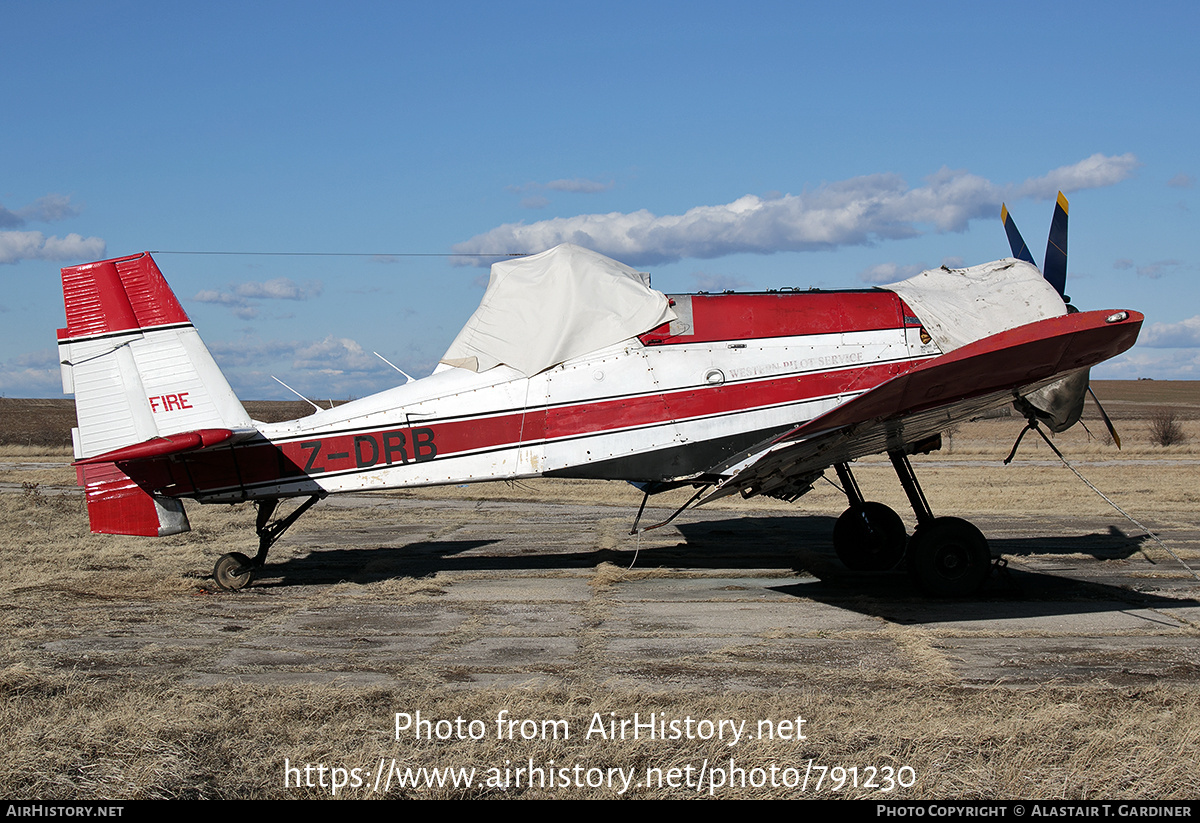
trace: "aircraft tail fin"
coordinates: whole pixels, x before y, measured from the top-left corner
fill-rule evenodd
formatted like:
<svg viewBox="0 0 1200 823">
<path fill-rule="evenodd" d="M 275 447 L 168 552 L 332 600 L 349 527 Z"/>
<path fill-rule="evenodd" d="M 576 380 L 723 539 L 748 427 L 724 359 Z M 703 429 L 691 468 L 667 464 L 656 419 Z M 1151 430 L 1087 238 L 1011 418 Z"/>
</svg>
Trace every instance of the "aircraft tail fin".
<svg viewBox="0 0 1200 823">
<path fill-rule="evenodd" d="M 189 530 L 180 502 L 139 488 L 121 469 L 119 463 L 88 460 L 115 452 L 129 454 L 129 447 L 185 433 L 216 429 L 250 433 L 254 426 L 149 253 L 61 269 L 67 326 L 57 332 L 64 393 L 75 395 L 78 427 L 72 431 L 81 484 L 85 484 L 93 531 L 126 534 L 168 534 Z"/>
</svg>

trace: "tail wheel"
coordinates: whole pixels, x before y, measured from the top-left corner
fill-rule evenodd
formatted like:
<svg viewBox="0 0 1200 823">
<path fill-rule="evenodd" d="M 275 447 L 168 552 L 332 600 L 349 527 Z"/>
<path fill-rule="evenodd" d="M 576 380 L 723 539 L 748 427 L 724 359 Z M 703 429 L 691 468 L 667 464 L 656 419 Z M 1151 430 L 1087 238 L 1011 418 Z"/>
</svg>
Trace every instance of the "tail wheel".
<svg viewBox="0 0 1200 823">
<path fill-rule="evenodd" d="M 852 571 L 882 571 L 894 568 L 900 561 L 904 554 L 907 541 L 907 532 L 902 519 L 895 511 L 883 504 L 875 502 L 854 503 L 838 518 L 833 531 L 833 543 L 839 558 Z"/>
<path fill-rule="evenodd" d="M 918 586 L 927 596 L 948 598 L 973 595 L 982 587 L 990 570 L 991 557 L 986 538 L 973 524 L 959 518 L 941 517 L 918 528 L 909 542 L 908 551 L 911 572 Z"/>
<path fill-rule="evenodd" d="M 218 587 L 228 591 L 235 591 L 244 588 L 250 581 L 254 564 L 246 555 L 234 552 L 226 554 L 219 558 L 214 567 L 213 577 Z"/>
</svg>

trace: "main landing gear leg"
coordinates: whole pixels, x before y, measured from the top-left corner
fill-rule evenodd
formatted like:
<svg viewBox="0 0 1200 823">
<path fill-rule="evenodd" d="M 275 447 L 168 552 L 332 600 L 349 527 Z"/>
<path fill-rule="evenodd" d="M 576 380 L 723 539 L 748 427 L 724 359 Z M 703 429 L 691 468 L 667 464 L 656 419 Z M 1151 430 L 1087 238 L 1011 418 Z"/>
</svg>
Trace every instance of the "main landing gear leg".
<svg viewBox="0 0 1200 823">
<path fill-rule="evenodd" d="M 229 591 L 240 590 L 250 583 L 252 573 L 264 566 L 269 549 L 283 534 L 292 525 L 310 508 L 321 499 L 321 495 L 313 495 L 284 518 L 269 522 L 278 505 L 278 498 L 259 502 L 256 520 L 256 532 L 259 538 L 259 548 L 254 558 L 249 558 L 244 554 L 236 552 L 225 554 L 215 564 L 213 576 L 218 587 Z"/>
<path fill-rule="evenodd" d="M 907 558 L 910 572 L 919 588 L 927 595 L 935 597 L 961 597 L 973 594 L 981 588 L 990 570 L 991 557 L 986 538 L 974 525 L 957 517 L 934 517 L 919 485 L 907 455 L 902 452 L 889 452 L 889 456 L 919 522 L 908 544 Z"/>
<path fill-rule="evenodd" d="M 907 535 L 903 521 L 895 511 L 881 503 L 865 501 L 848 465 L 840 462 L 834 466 L 848 499 L 849 507 L 838 519 L 833 530 L 833 543 L 840 560 L 850 569 L 856 571 L 882 571 L 894 568 L 904 555 Z"/>
</svg>

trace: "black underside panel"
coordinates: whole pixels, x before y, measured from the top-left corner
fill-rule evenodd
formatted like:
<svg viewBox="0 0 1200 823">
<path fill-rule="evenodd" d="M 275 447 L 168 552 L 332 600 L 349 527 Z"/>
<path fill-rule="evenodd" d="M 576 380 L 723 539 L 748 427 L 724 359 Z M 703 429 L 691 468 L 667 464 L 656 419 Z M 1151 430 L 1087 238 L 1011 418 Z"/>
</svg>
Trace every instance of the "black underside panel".
<svg viewBox="0 0 1200 823">
<path fill-rule="evenodd" d="M 734 457 L 766 442 L 794 428 L 786 426 L 746 432 L 713 440 L 691 442 L 649 452 L 620 457 L 555 471 L 546 472 L 545 476 L 578 479 L 601 479 L 637 482 L 662 482 L 712 471 Z"/>
</svg>

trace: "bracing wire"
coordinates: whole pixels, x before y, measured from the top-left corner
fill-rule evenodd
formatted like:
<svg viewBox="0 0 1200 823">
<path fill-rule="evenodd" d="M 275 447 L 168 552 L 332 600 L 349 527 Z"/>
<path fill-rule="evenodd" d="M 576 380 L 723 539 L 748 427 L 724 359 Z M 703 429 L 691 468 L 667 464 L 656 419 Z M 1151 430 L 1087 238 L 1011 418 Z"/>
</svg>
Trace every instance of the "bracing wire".
<svg viewBox="0 0 1200 823">
<path fill-rule="evenodd" d="M 1126 512 L 1086 478 L 1073 466 L 1040 428 L 1036 426 L 1031 426 L 1042 438 L 1068 469 L 1118 512 L 1136 526 L 1144 531 L 1146 535 L 1159 545 L 1196 579 L 1200 579 L 1196 572 L 1149 529 Z"/>
</svg>

